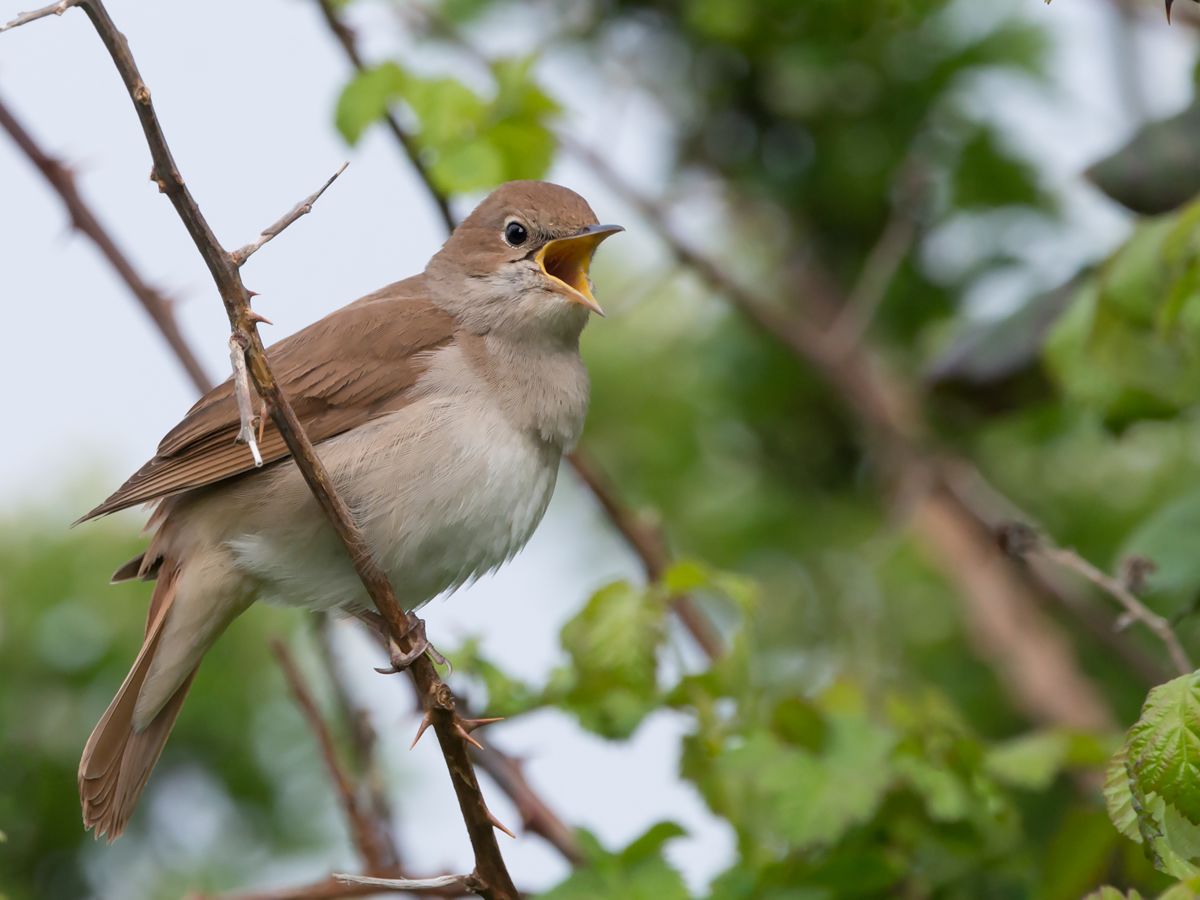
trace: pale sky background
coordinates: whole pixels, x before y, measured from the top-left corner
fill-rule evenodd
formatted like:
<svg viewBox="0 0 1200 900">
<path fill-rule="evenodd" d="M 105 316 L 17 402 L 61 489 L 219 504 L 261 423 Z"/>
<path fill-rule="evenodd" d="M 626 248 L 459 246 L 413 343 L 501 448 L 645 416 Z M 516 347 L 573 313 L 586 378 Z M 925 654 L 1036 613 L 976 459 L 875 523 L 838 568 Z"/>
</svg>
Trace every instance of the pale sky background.
<svg viewBox="0 0 1200 900">
<path fill-rule="evenodd" d="M 433 208 L 386 133 L 373 129 L 357 148 L 347 149 L 332 127 L 332 108 L 348 69 L 312 4 L 303 0 L 110 2 L 110 11 L 130 41 L 184 176 L 225 246 L 239 246 L 322 182 L 346 158 L 352 165 L 309 215 L 258 254 L 243 271 L 248 285 L 261 293 L 255 307 L 275 322 L 263 335 L 272 342 L 365 292 L 420 270 L 444 238 Z M 8 432 L 0 443 L 0 518 L 36 505 L 68 521 L 144 461 L 194 399 L 192 388 L 153 327 L 87 240 L 70 233 L 61 204 L 5 137 L 0 137 L 0 288 L 6 337 L 0 367 Z M 181 325 L 214 378 L 227 372 L 227 323 L 206 271 L 169 204 L 148 181 L 149 157 L 127 96 L 84 14 L 74 11 L 0 36 L 0 94 L 42 144 L 77 167 L 83 193 L 145 275 L 175 298 Z M 1108 63 L 1116 16 L 1104 2 L 1012 0 L 1024 15 L 1048 22 L 1058 43 L 1051 89 L 988 77 L 975 87 L 979 113 L 1003 121 L 1013 139 L 1032 149 L 1052 182 L 1064 184 L 1074 233 L 1031 234 L 1019 251 L 1034 267 L 995 280 L 971 299 L 982 316 L 1002 310 L 1032 285 L 1050 286 L 1075 269 L 1087 253 L 1118 242 L 1127 227 L 1123 216 L 1076 179 L 1080 169 L 1124 140 L 1134 125 Z M 729 829 L 709 816 L 694 789 L 676 779 L 678 739 L 687 723 L 670 713 L 651 718 L 628 743 L 614 744 L 583 733 L 562 715 L 543 713 L 489 730 L 496 745 L 529 758 L 529 775 L 567 820 L 593 829 L 608 846 L 621 846 L 658 819 L 675 818 L 691 832 L 668 850 L 694 886 L 729 864 L 734 847 Z M 431 637 L 449 646 L 467 634 L 484 635 L 486 651 L 515 674 L 537 679 L 558 661 L 557 630 L 595 588 L 617 577 L 637 578 L 639 568 L 581 489 L 565 474 L 546 521 L 524 553 L 500 574 L 426 610 Z M 406 753 L 415 720 L 398 720 L 396 693 L 362 665 L 358 684 L 377 695 L 389 756 L 404 774 L 399 809 L 421 808 L 401 821 L 407 856 L 421 870 L 469 870 L 470 852 L 435 742 Z M 550 58 L 540 71 L 547 86 L 571 111 L 568 121 L 583 139 L 599 139 L 621 170 L 651 191 L 664 182 L 663 141 L 671 129 L 651 97 L 597 81 L 564 59 Z M 1190 98 L 1190 33 L 1151 18 L 1136 33 L 1150 115 L 1173 113 Z M 637 221 L 578 168 L 564 163 L 551 176 L 587 195 L 602 220 L 623 222 L 630 232 L 603 249 L 616 263 L 648 237 Z M 500 839 L 519 886 L 539 890 L 562 877 L 566 866 L 539 838 Z M 394 48 L 398 23 L 378 6 L 354 6 L 369 50 Z M 969 227 L 942 234 L 927 251 L 950 263 L 971 251 Z M 321 875 L 339 860 L 309 859 L 305 871 L 263 872 L 264 885 Z M 967 28 L 1000 5 L 962 1 L 953 14 Z M 520 818 L 493 785 L 484 788 L 500 819 L 517 826 Z M 100 848 L 94 870 L 103 882 L 123 858 Z M 159 802 L 186 801 L 194 786 L 181 779 Z M 32 0 L 0 0 L 0 21 L 28 7 Z M 619 314 L 621 299 L 607 292 L 601 263 L 597 294 Z M 511 43 L 512 30 L 487 36 L 496 47 Z M 95 603 L 124 602 L 98 585 Z M 350 637 L 351 668 L 362 648 Z M 218 815 L 208 839 L 220 839 Z"/>
</svg>

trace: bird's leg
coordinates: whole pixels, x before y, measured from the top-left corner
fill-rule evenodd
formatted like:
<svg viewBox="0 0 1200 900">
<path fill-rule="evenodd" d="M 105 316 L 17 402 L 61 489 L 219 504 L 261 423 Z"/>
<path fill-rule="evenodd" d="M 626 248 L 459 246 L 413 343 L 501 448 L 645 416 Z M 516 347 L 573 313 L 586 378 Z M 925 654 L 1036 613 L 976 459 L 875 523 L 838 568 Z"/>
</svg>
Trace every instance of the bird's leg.
<svg viewBox="0 0 1200 900">
<path fill-rule="evenodd" d="M 361 609 L 354 615 L 377 634 L 388 647 L 390 667 L 377 667 L 376 670 L 382 674 L 394 674 L 405 670 L 424 654 L 428 654 L 435 664 L 449 667 L 450 663 L 427 639 L 424 620 L 416 617 L 408 632 L 412 637 L 414 646 L 409 652 L 402 652 L 391 637 L 384 619 L 376 612 Z"/>
</svg>

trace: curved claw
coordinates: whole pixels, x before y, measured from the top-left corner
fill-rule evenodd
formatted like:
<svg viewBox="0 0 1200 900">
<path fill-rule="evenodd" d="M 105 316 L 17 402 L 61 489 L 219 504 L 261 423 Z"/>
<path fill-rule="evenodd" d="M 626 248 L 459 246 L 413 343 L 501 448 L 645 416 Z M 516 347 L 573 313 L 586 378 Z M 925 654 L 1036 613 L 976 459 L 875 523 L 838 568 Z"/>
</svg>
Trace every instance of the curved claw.
<svg viewBox="0 0 1200 900">
<path fill-rule="evenodd" d="M 425 622 L 418 618 L 409 633 L 413 642 L 413 648 L 407 652 L 401 652 L 394 642 L 389 641 L 390 661 L 390 667 L 374 667 L 379 674 L 394 674 L 404 671 L 423 655 L 433 650 L 425 634 Z"/>
</svg>

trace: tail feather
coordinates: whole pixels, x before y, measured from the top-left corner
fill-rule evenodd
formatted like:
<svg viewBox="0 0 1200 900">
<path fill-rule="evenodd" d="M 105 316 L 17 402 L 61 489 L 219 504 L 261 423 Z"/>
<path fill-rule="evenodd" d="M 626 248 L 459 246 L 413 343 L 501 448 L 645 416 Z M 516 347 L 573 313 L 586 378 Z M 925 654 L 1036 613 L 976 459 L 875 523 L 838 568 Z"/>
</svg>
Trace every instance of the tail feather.
<svg viewBox="0 0 1200 900">
<path fill-rule="evenodd" d="M 97 837 L 106 834 L 110 842 L 122 833 L 169 735 L 195 674 L 194 668 L 164 706 L 142 730 L 134 730 L 133 718 L 136 701 L 159 644 L 165 620 L 173 602 L 179 571 L 175 565 L 164 565 L 155 589 L 145 641 L 130 671 L 112 702 L 93 731 L 85 747 L 79 768 L 78 779 L 85 828 L 95 828 Z"/>
</svg>

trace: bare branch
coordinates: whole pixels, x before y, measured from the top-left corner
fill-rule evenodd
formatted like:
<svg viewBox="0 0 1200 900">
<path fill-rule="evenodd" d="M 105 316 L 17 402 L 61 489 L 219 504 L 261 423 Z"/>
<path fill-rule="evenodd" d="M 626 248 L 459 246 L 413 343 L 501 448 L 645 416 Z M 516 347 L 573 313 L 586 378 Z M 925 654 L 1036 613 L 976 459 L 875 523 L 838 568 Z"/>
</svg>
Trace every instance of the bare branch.
<svg viewBox="0 0 1200 900">
<path fill-rule="evenodd" d="M 464 893 L 476 893 L 471 875 L 450 875 L 419 879 L 385 878 L 335 873 L 333 877 L 335 881 L 351 885 L 365 885 L 397 892 L 423 892 L 436 888 L 447 888 L 456 889 Z"/>
<path fill-rule="evenodd" d="M 224 894 L 214 898 L 204 896 L 189 895 L 187 900 L 342 900 L 342 898 L 373 897 L 383 893 L 409 891 L 369 884 L 349 884 L 332 875 L 315 882 L 290 887 Z M 444 887 L 429 887 L 420 889 L 419 894 L 431 897 L 458 898 L 469 892 L 458 886 Z"/>
<path fill-rule="evenodd" d="M 383 837 L 383 843 L 390 852 L 389 864 L 396 867 L 401 864 L 400 852 L 392 835 L 392 823 L 396 820 L 376 751 L 378 739 L 368 713 L 357 705 L 345 681 L 334 650 L 331 614 L 319 611 L 314 618 L 317 648 L 331 686 L 335 700 L 343 718 L 361 787 L 366 791 L 376 829 Z"/>
<path fill-rule="evenodd" d="M 349 164 L 348 160 L 332 175 L 324 183 L 320 188 L 304 199 L 278 220 L 262 231 L 258 239 L 233 252 L 232 257 L 235 264 L 240 267 L 256 252 L 301 217 L 310 213 L 315 203 L 322 195 L 345 170 Z"/>
<path fill-rule="evenodd" d="M 229 339 L 230 354 L 234 394 L 239 414 L 240 425 L 236 440 L 248 446 L 256 468 L 262 468 L 263 461 L 257 442 L 257 431 L 261 420 L 254 412 L 246 360 L 248 342 L 244 335 L 235 332 Z"/>
<path fill-rule="evenodd" d="M 1191 674 L 1195 668 L 1169 621 L 1146 607 L 1125 582 L 1104 572 L 1083 557 L 1075 550 L 1056 546 L 1045 536 L 1026 525 L 1008 524 L 1000 530 L 1002 543 L 1009 552 L 1018 557 L 1044 559 L 1081 576 L 1118 602 L 1125 609 L 1116 627 L 1122 628 L 1133 622 L 1140 622 L 1162 642 L 1177 674 Z"/>
<path fill-rule="evenodd" d="M 332 735 L 313 698 L 288 648 L 282 641 L 274 640 L 271 645 L 293 698 L 316 738 L 326 768 L 335 789 L 355 845 L 366 869 L 372 872 L 381 872 L 395 867 L 395 854 L 390 845 L 390 839 L 366 811 L 362 809 L 352 782 L 340 763 Z"/>
<path fill-rule="evenodd" d="M 114 24 L 102 0 L 79 0 L 114 62 L 132 100 L 153 159 L 152 178 L 171 201 L 206 264 L 221 295 L 233 331 L 245 340 L 246 360 L 251 380 L 266 405 L 296 464 L 343 544 L 370 597 L 387 623 L 392 638 L 402 651 L 416 650 L 410 635 L 414 620 L 399 605 L 389 583 L 344 501 L 340 498 L 295 413 L 275 381 L 250 306 L 250 297 L 232 257 L 220 244 L 182 178 L 153 107 L 151 94 L 141 77 L 126 40 Z M 455 732 L 454 698 L 426 657 L 420 656 L 409 670 L 430 711 L 475 854 L 479 892 L 486 897 L 509 900 L 518 896 L 496 842 L 491 815 L 482 797 L 465 741 Z"/>
<path fill-rule="evenodd" d="M 909 211 L 897 205 L 888 220 L 880 237 L 869 253 L 857 280 L 848 294 L 844 308 L 829 329 L 829 340 L 834 353 L 844 354 L 861 341 L 875 317 L 900 266 L 911 250 L 917 234 L 916 224 Z"/>
<path fill-rule="evenodd" d="M 211 382 L 194 352 L 180 331 L 169 300 L 143 279 L 80 194 L 70 169 L 44 151 L 4 104 L 0 101 L 0 125 L 58 194 L 68 211 L 73 227 L 88 237 L 135 296 L 157 327 L 199 393 L 206 393 L 211 386 Z"/>
<path fill-rule="evenodd" d="M 60 16 L 68 9 L 78 4 L 79 0 L 60 0 L 60 1 L 33 11 L 23 12 L 13 19 L 0 27 L 0 33 L 51 15 Z"/>
</svg>

